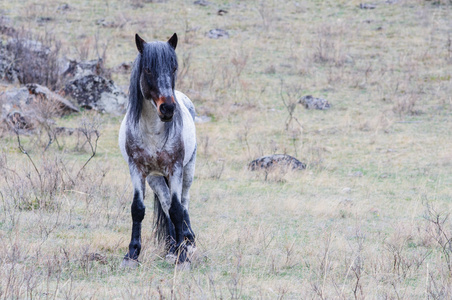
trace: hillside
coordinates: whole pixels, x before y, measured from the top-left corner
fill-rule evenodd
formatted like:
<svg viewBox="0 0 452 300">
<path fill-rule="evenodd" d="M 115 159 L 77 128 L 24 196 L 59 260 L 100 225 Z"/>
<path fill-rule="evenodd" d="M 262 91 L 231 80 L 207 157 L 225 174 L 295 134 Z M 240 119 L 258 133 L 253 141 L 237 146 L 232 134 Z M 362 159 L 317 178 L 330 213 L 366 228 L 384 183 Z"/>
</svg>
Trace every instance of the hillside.
<svg viewBox="0 0 452 300">
<path fill-rule="evenodd" d="M 34 132 L 17 134 L 4 128 L 0 131 L 0 298 L 69 298 L 120 299 L 124 298 L 195 299 L 446 299 L 452 297 L 452 220 L 450 214 L 452 207 L 452 5 L 451 1 L 400 0 L 352 1 L 287 1 L 263 0 L 237 1 L 96 0 L 92 1 L 9 1 L 0 3 L 2 44 L 11 38 L 5 28 L 26 32 L 34 37 L 51 37 L 59 58 L 81 61 L 103 58 L 103 71 L 127 95 L 130 65 L 137 55 L 134 39 L 135 32 L 147 40 L 166 40 L 175 32 L 180 36 L 176 51 L 179 61 L 177 89 L 188 95 L 207 122 L 197 124 L 198 155 L 190 205 L 191 223 L 197 237 L 197 252 L 189 271 L 181 271 L 164 261 L 162 249 L 155 245 L 152 229 L 152 192 L 148 189 L 146 201 L 147 213 L 143 223 L 141 267 L 131 270 L 119 268 L 130 239 L 132 187 L 127 166 L 116 144 L 122 116 L 87 110 L 55 118 L 49 106 L 40 106 L 42 113 L 55 121 L 40 122 Z M 268 172 L 250 170 L 247 165 L 259 156 L 286 153 L 306 164 L 306 169 L 297 171 L 277 168 Z M 330 109 L 306 109 L 298 100 L 307 95 L 328 100 Z M 0 92 L 12 90 L 20 85 L 2 79 Z M 228 37 L 212 38 L 208 33 L 214 29 L 226 30 Z"/>
</svg>

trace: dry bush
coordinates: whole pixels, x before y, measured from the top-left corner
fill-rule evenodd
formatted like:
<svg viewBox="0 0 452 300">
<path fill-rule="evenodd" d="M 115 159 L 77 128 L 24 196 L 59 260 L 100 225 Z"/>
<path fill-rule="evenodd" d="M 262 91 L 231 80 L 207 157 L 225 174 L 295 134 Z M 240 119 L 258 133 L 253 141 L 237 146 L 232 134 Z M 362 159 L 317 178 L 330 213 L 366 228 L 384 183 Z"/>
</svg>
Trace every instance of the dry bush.
<svg viewBox="0 0 452 300">
<path fill-rule="evenodd" d="M 400 117 L 402 117 L 405 115 L 416 115 L 420 114 L 420 111 L 415 109 L 416 104 L 418 101 L 419 96 L 416 94 L 404 94 L 397 96 L 394 100 L 393 109 L 392 109 L 394 113 Z"/>
<path fill-rule="evenodd" d="M 61 117 L 63 108 L 60 102 L 59 103 L 56 99 L 48 98 L 42 95 L 37 95 L 34 99 L 30 106 L 31 110 L 36 114 L 34 116 L 37 124 L 36 128 L 37 132 L 35 136 L 37 139 L 38 147 L 42 145 L 42 135 L 46 135 L 47 139 L 44 143 L 45 147 L 44 152 L 48 149 L 53 142 L 56 142 L 58 148 L 61 148 L 57 137 L 58 131 L 56 125 L 55 118 Z"/>
<path fill-rule="evenodd" d="M 324 24 L 318 28 L 317 33 L 317 37 L 316 44 L 313 55 L 313 60 L 317 62 L 337 66 L 342 66 L 345 61 L 345 57 L 344 48 L 342 44 L 342 40 L 344 37 L 344 28 L 337 24 L 333 27 L 334 26 L 328 24 Z"/>
<path fill-rule="evenodd" d="M 302 131 L 302 125 L 295 115 L 295 110 L 302 95 L 302 88 L 298 86 L 293 86 L 289 87 L 285 86 L 284 82 L 281 78 L 280 97 L 286 110 L 287 110 L 288 116 L 285 122 L 285 131 L 289 131 L 290 128 L 294 128 L 291 130 L 295 141 L 295 135 L 294 133 Z M 292 124 L 295 123 L 297 124 Z"/>
<path fill-rule="evenodd" d="M 3 170 L 2 175 L 3 183 L 7 186 L 3 195 L 7 203 L 11 203 L 16 207 L 27 210 L 34 209 L 54 209 L 60 204 L 57 200 L 63 191 L 73 189 L 77 183 L 84 180 L 83 175 L 86 166 L 96 154 L 97 148 L 97 143 L 100 136 L 100 119 L 95 117 L 90 119 L 84 117 L 81 121 L 80 127 L 76 129 L 78 130 L 84 138 L 84 142 L 80 149 L 87 145 L 91 155 L 81 167 L 77 165 L 69 164 L 63 153 L 45 153 L 52 141 L 51 133 L 55 134 L 56 130 L 53 124 L 42 122 L 48 126 L 46 130 L 49 136 L 49 142 L 41 149 L 36 143 L 32 154 L 25 147 L 18 129 L 16 131 L 17 145 L 19 149 L 27 158 L 29 163 L 28 167 L 17 170 L 13 167 L 9 167 L 7 156 L 2 156 L 0 166 Z M 44 114 L 50 114 L 52 111 L 48 111 Z M 40 160 L 36 160 L 39 154 Z"/>
<path fill-rule="evenodd" d="M 18 78 L 21 84 L 36 83 L 46 86 L 53 90 L 55 90 L 60 87 L 59 69 L 59 65 L 58 61 L 61 48 L 60 42 L 50 33 L 46 31 L 43 35 L 35 35 L 26 30 L 22 30 L 15 32 L 12 38 L 7 44 L 7 48 L 14 56 L 14 66 L 17 70 Z"/>
<path fill-rule="evenodd" d="M 258 12 L 262 22 L 262 27 L 264 31 L 268 32 L 270 29 L 276 18 L 275 15 L 276 11 L 273 6 L 275 4 L 270 2 L 269 0 L 260 0 L 258 4 L 256 9 Z"/>
<path fill-rule="evenodd" d="M 451 213 L 445 212 L 447 213 L 438 212 L 431 204 L 427 203 L 425 205 L 426 209 L 424 217 L 427 222 L 426 227 L 426 232 L 435 243 L 441 253 L 446 265 L 449 277 L 452 277 L 452 227 L 449 218 Z"/>
<path fill-rule="evenodd" d="M 60 193 L 66 189 L 72 187 L 73 183 L 72 178 L 68 177 L 68 170 L 60 157 L 46 157 L 38 167 L 33 160 L 30 160 L 30 164 L 28 168 L 24 168 L 20 171 L 15 171 L 9 164 L 5 154 L 1 159 L 2 178 L 5 188 L 3 195 L 5 203 L 9 203 L 20 210 L 45 209 L 53 209 L 57 208 L 59 204 L 56 200 Z M 22 152 L 30 157 L 28 153 L 20 146 Z"/>
<path fill-rule="evenodd" d="M 112 69 L 106 66 L 106 62 L 108 58 L 108 51 L 110 44 L 111 39 L 109 39 L 102 43 L 99 31 L 96 31 L 95 35 L 86 38 L 80 43 L 75 46 L 75 50 L 81 62 L 86 61 L 91 59 L 95 59 L 96 64 L 94 72 L 98 75 L 106 78 L 111 80 L 112 73 Z"/>
</svg>

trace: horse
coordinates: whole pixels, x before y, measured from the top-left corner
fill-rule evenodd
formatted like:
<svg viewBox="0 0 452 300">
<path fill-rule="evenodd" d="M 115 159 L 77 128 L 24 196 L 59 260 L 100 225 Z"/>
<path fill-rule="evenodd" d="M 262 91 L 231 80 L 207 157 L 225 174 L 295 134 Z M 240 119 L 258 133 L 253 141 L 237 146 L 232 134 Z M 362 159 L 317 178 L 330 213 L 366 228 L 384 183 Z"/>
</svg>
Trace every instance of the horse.
<svg viewBox="0 0 452 300">
<path fill-rule="evenodd" d="M 153 220 L 157 241 L 165 244 L 166 260 L 180 266 L 189 265 L 191 257 L 195 249 L 195 235 L 192 230 L 189 215 L 189 190 L 193 182 L 197 148 L 195 126 L 195 108 L 190 99 L 183 93 L 175 90 L 176 73 L 178 66 L 175 50 L 177 45 L 177 36 L 175 32 L 167 42 L 158 41 L 147 43 L 136 33 L 135 41 L 138 51 L 131 74 L 129 92 L 129 104 L 119 132 L 119 146 L 122 154 L 128 165 L 134 192 L 131 208 L 132 222 L 131 240 L 128 251 L 122 262 L 122 267 L 134 267 L 139 264 L 138 259 L 141 249 L 141 224 L 145 214 L 145 184 L 146 180 L 154 194 L 154 216 Z"/>
</svg>

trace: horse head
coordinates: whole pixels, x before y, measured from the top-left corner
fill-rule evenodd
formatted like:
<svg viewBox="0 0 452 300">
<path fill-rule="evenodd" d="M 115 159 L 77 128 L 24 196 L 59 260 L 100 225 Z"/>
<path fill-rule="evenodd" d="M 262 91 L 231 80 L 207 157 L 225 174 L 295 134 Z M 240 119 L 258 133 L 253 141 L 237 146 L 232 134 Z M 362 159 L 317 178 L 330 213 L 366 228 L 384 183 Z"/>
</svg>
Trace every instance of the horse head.
<svg viewBox="0 0 452 300">
<path fill-rule="evenodd" d="M 172 37 L 166 42 L 158 42 L 146 43 L 137 33 L 135 37 L 137 48 L 141 55 L 141 73 L 139 78 L 141 91 L 144 99 L 151 101 L 155 108 L 161 121 L 168 122 L 172 120 L 176 106 L 176 102 L 174 96 L 174 89 L 176 77 L 176 73 L 178 66 L 175 51 L 177 43 L 177 35 L 174 33 Z"/>
</svg>

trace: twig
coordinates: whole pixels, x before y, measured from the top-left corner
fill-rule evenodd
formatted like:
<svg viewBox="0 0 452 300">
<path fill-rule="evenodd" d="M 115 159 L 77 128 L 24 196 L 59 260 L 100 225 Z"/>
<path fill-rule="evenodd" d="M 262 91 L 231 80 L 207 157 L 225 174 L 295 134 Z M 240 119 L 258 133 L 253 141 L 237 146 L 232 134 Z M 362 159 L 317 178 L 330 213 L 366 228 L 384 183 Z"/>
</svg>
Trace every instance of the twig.
<svg viewBox="0 0 452 300">
<path fill-rule="evenodd" d="M 97 148 L 97 143 L 100 136 L 100 134 L 98 130 L 91 131 L 95 133 L 96 137 L 95 141 L 94 142 L 94 147 L 91 139 L 91 132 L 89 132 L 86 130 L 82 130 L 82 132 L 85 136 L 86 137 L 91 149 L 92 154 L 89 158 L 81 168 L 78 173 L 77 172 L 76 179 L 77 179 L 82 171 L 90 161 L 96 154 Z"/>
<path fill-rule="evenodd" d="M 20 138 L 19 130 L 16 127 L 15 131 L 17 138 L 18 143 L 18 147 L 21 152 L 27 156 L 34 168 L 38 176 L 40 182 L 41 190 L 42 192 L 43 186 L 41 175 L 39 171 L 31 157 L 28 153 L 23 147 L 21 143 Z"/>
</svg>

